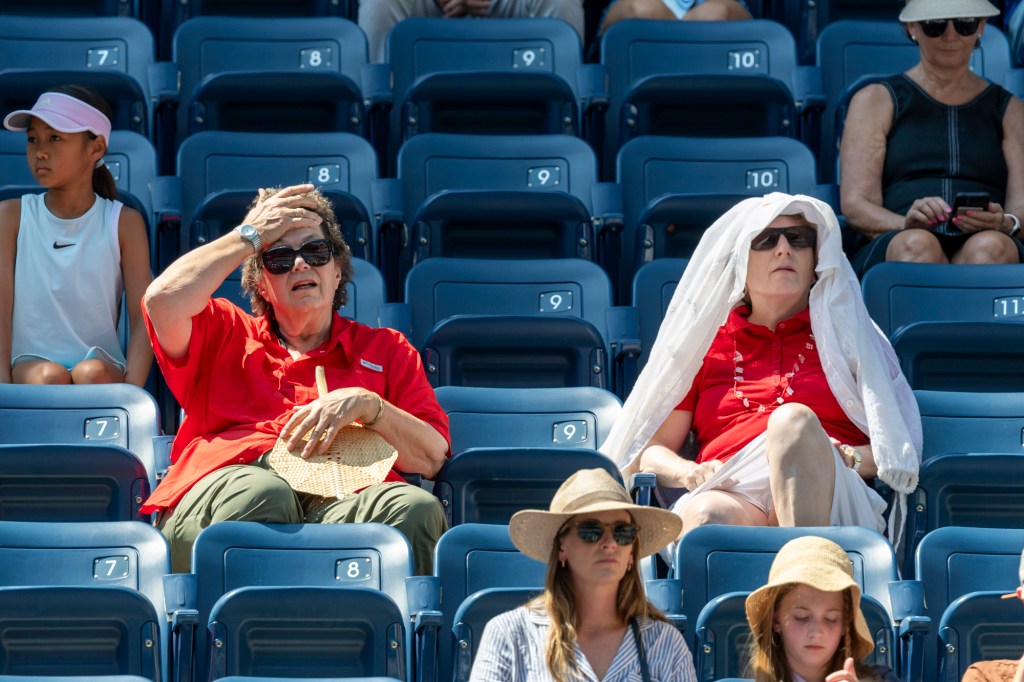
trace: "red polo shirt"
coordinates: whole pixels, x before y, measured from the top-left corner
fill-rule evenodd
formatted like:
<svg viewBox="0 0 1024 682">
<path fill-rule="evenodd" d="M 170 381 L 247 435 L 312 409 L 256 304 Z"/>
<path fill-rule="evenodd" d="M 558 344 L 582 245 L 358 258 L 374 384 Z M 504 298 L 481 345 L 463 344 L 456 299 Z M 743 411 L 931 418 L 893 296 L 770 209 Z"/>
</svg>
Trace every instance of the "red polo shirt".
<svg viewBox="0 0 1024 682">
<path fill-rule="evenodd" d="M 770 414 L 779 406 L 778 397 L 784 394 L 785 402 L 802 404 L 812 409 L 828 435 L 850 445 L 865 445 L 870 440 L 849 420 L 831 391 L 821 365 L 816 343 L 811 336 L 809 309 L 779 323 L 774 332 L 767 327 L 748 322 L 749 307 L 741 306 L 733 310 L 715 337 L 689 392 L 676 409 L 693 412 L 693 429 L 701 446 L 698 462 L 715 459 L 726 461 L 765 430 Z M 749 402 L 749 407 L 734 395 L 737 388 Z M 744 358 L 737 363 L 744 372 L 736 374 L 736 352 Z M 794 365 L 800 366 L 791 379 L 784 375 L 793 371 Z M 786 393 L 787 386 L 793 390 L 792 396 Z"/>
<path fill-rule="evenodd" d="M 329 340 L 296 360 L 280 345 L 266 317 L 255 318 L 225 299 L 213 299 L 193 320 L 189 351 L 181 358 L 169 358 L 157 342 L 151 320 L 145 315 L 147 328 L 159 368 L 186 415 L 174 440 L 171 461 L 175 464 L 140 510 L 145 514 L 174 506 L 195 483 L 211 472 L 228 465 L 250 463 L 272 448 L 294 408 L 316 400 L 315 367 L 324 365 L 328 388 L 362 387 L 382 395 L 385 400 L 430 424 L 449 440 L 448 418 L 438 403 L 422 369 L 421 357 L 401 333 L 391 329 L 370 327 L 335 315 Z M 385 480 L 404 481 L 393 469 Z"/>
</svg>

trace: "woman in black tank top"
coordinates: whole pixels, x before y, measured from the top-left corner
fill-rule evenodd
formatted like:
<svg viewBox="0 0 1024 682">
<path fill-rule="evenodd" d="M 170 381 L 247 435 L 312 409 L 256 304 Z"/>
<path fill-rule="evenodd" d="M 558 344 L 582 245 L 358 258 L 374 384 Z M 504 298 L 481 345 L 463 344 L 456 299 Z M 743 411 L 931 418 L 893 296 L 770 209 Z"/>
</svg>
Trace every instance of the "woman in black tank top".
<svg viewBox="0 0 1024 682">
<path fill-rule="evenodd" d="M 1024 260 L 1024 247 L 1019 240 L 1020 216 L 1024 214 L 1024 104 L 1004 89 L 977 76 L 968 68 L 972 52 L 985 29 L 986 18 L 999 13 L 987 0 L 961 0 L 939 3 L 928 0 L 910 0 L 900 17 L 909 38 L 919 46 L 920 62 L 906 72 L 864 87 L 851 100 L 841 147 L 841 205 L 849 225 L 870 240 L 854 257 L 854 267 L 861 275 L 875 263 L 887 260 L 935 263 L 1017 263 Z M 952 211 L 957 193 L 986 193 L 989 202 L 956 216 Z"/>
</svg>

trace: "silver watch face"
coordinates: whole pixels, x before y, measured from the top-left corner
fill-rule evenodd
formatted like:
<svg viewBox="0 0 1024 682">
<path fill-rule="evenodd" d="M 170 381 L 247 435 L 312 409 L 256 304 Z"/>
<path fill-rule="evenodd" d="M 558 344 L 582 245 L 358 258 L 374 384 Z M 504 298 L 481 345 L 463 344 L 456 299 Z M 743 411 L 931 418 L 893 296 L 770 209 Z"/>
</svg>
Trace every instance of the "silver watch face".
<svg viewBox="0 0 1024 682">
<path fill-rule="evenodd" d="M 251 225 L 242 225 L 240 232 L 242 236 L 248 240 L 253 241 L 258 235 L 257 230 Z"/>
</svg>

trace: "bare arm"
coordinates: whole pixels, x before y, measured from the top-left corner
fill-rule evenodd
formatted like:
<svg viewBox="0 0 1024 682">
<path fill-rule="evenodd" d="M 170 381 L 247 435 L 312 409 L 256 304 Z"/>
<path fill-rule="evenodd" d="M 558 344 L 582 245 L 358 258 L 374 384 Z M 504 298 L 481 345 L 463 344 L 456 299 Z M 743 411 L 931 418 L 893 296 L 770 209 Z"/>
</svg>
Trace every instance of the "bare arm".
<svg viewBox="0 0 1024 682">
<path fill-rule="evenodd" d="M 691 411 L 673 410 L 656 432 L 626 475 L 641 472 L 656 474 L 658 485 L 664 487 L 694 489 L 722 465 L 722 461 L 712 460 L 700 464 L 682 457 L 678 453 L 690 432 L 693 416 Z"/>
<path fill-rule="evenodd" d="M 141 387 L 145 385 L 152 362 L 153 354 L 146 331 L 141 311 L 141 299 L 152 280 L 150 266 L 148 236 L 143 219 L 136 211 L 126 208 L 122 210 L 119 222 L 119 237 L 122 277 L 124 282 L 127 310 L 130 328 L 130 336 L 126 354 L 127 364 L 125 375 L 125 382 Z"/>
<path fill-rule="evenodd" d="M 16 256 L 17 239 L 20 222 L 21 209 L 20 198 L 0 202 L 0 383 L 11 383 L 12 325 L 14 290 L 14 272 Z"/>
<path fill-rule="evenodd" d="M 946 219 L 951 208 L 939 197 L 926 197 L 916 200 L 905 217 L 883 207 L 882 175 L 887 149 L 887 137 L 891 129 L 893 110 L 892 98 L 882 84 L 871 84 L 858 91 L 851 100 L 840 149 L 840 186 L 841 210 L 851 228 L 869 237 L 909 227 L 931 229 Z"/>
<path fill-rule="evenodd" d="M 147 289 L 143 303 L 151 319 L 159 344 L 170 357 L 179 358 L 184 356 L 188 349 L 192 328 L 192 318 L 204 309 L 211 296 L 225 279 L 253 252 L 252 245 L 233 231 L 220 238 L 187 253 L 170 265 Z M 260 200 L 244 219 L 242 223 L 254 225 L 260 235 L 264 248 L 274 243 L 288 230 L 319 225 L 322 220 L 312 211 L 316 204 L 306 194 L 314 188 L 308 184 L 286 188 L 272 198 Z"/>
</svg>

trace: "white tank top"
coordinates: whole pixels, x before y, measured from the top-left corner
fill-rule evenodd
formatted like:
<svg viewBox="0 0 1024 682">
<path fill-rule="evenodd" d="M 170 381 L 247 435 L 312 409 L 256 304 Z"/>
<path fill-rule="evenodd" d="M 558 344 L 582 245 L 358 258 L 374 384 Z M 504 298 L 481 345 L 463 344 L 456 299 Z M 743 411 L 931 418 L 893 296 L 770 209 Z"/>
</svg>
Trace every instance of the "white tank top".
<svg viewBox="0 0 1024 682">
<path fill-rule="evenodd" d="M 85 358 L 98 358 L 125 368 L 125 358 L 117 332 L 123 288 L 118 231 L 121 203 L 97 197 L 93 205 L 83 216 L 71 219 L 56 218 L 45 206 L 43 194 L 26 194 L 21 199 L 21 217 L 17 241 L 12 328 L 12 363 L 31 358 L 42 358 L 61 364 L 69 369 Z"/>
</svg>

